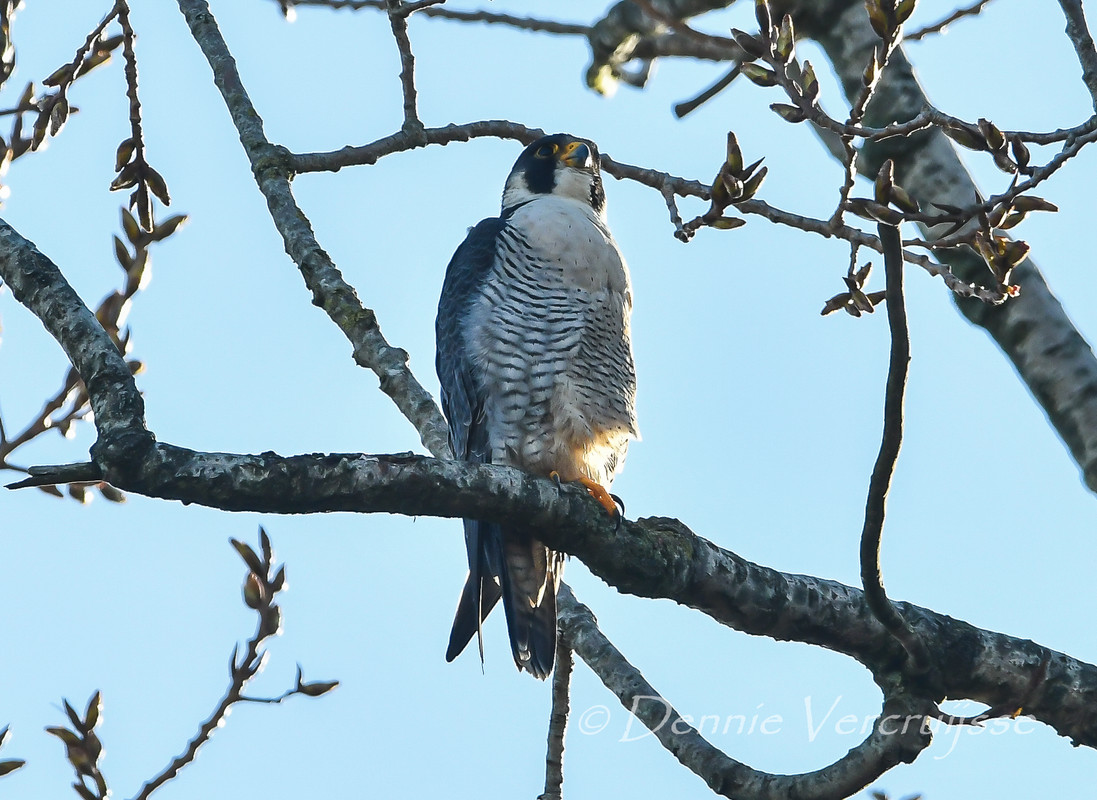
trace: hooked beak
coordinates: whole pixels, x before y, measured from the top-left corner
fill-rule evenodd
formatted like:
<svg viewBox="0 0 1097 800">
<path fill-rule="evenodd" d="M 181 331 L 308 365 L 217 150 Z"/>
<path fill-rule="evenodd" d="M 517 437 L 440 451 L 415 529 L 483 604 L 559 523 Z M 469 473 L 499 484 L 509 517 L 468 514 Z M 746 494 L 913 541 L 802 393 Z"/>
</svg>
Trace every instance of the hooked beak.
<svg viewBox="0 0 1097 800">
<path fill-rule="evenodd" d="M 579 169 L 591 169 L 593 165 L 593 155 L 588 145 L 580 141 L 573 141 L 565 146 L 559 160 L 567 166 Z"/>
</svg>

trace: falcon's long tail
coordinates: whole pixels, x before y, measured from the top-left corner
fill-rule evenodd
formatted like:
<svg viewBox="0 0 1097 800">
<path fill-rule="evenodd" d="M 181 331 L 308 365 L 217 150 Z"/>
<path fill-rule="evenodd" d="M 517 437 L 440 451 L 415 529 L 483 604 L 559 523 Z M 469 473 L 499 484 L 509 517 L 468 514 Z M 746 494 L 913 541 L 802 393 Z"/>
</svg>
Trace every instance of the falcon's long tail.
<svg viewBox="0 0 1097 800">
<path fill-rule="evenodd" d="M 469 573 L 461 595 L 452 628 L 446 654 L 446 662 L 451 662 L 461 653 L 473 636 L 477 634 L 481 663 L 483 659 L 482 623 L 501 597 L 501 590 L 494 576 L 499 569 L 501 559 L 498 555 L 489 562 L 486 551 L 490 550 L 498 553 L 501 548 L 498 543 L 501 539 L 498 526 L 473 520 L 464 520 L 466 544 L 469 566 Z"/>
<path fill-rule="evenodd" d="M 503 603 L 514 660 L 520 669 L 525 669 L 539 679 L 545 679 L 551 672 L 554 664 L 557 634 L 556 596 L 563 569 L 562 559 L 533 537 L 508 530 L 504 532 L 503 543 L 504 555 L 501 579 Z"/>
<path fill-rule="evenodd" d="M 502 596 L 513 655 L 517 666 L 544 680 L 550 673 L 554 663 L 556 644 L 556 595 L 563 568 L 562 558 L 529 535 L 509 529 L 504 531 L 498 525 L 465 520 L 470 570 L 459 603 L 446 655 L 447 661 L 452 661 L 467 645 L 474 634 L 480 634 L 483 620 Z M 478 636 L 481 657 L 483 661 L 482 636 Z"/>
</svg>

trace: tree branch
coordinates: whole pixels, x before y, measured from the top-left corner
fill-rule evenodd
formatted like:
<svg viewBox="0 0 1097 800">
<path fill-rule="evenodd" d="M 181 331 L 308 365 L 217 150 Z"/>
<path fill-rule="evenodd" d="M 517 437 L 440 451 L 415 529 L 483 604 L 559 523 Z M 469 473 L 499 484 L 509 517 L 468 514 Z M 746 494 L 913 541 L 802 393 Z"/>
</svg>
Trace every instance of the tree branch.
<svg viewBox="0 0 1097 800">
<path fill-rule="evenodd" d="M 440 7 L 426 7 L 416 9 L 416 13 L 424 16 L 460 22 L 494 24 L 525 30 L 550 33 L 557 35 L 588 36 L 591 28 L 587 25 L 566 23 L 550 20 L 483 11 L 470 12 Z M 307 7 L 360 10 L 367 9 L 385 10 L 387 0 L 278 0 L 283 6 L 288 8 Z"/>
<path fill-rule="evenodd" d="M 1013 279 L 1021 288 L 1021 295 L 999 306 L 956 299 L 959 308 L 969 320 L 985 329 L 1015 366 L 1077 462 L 1090 489 L 1097 492 L 1097 360 L 1085 339 L 1078 333 L 1031 258 L 1015 269 Z M 925 208 L 935 202 L 960 207 L 969 206 L 976 196 L 975 186 L 944 135 L 934 129 L 902 140 L 870 142 L 864 146 L 859 162 L 863 173 L 873 176 L 885 159 L 894 159 L 898 183 Z M 848 97 L 855 98 L 862 85 L 862 71 L 879 39 L 871 28 L 861 0 L 774 0 L 774 5 L 795 15 L 799 31 L 817 40 L 829 56 Z M 867 121 L 886 123 L 914 119 L 928 103 L 900 46 L 895 53 L 868 110 Z M 972 253 L 958 249 L 938 254 L 964 283 L 978 283 L 987 273 L 983 260 Z M 932 231 L 923 226 L 923 233 L 932 240 Z"/>
<path fill-rule="evenodd" d="M 673 708 L 620 653 L 599 629 L 590 609 L 578 602 L 568 587 L 562 585 L 559 597 L 559 614 L 562 627 L 573 640 L 576 651 L 629 712 L 642 722 L 677 760 L 704 780 L 715 793 L 738 800 L 786 800 L 792 796 L 801 800 L 837 800 L 851 796 L 897 764 L 911 762 L 931 741 L 923 722 L 933 706 L 907 695 L 886 692 L 883 710 L 867 739 L 836 762 L 820 770 L 798 775 L 776 775 L 756 770 L 728 756 L 710 743 Z"/>
<path fill-rule="evenodd" d="M 58 342 L 86 385 L 99 435 L 98 447 L 109 447 L 118 442 L 128 453 L 152 444 L 153 438 L 145 426 L 143 401 L 130 370 L 118 348 L 53 263 L 32 244 L 0 218 L 0 275 L 18 301 L 32 310 L 47 330 Z"/>
<path fill-rule="evenodd" d="M 430 452 L 440 456 L 449 452 L 447 427 L 433 399 L 408 369 L 406 352 L 389 344 L 383 335 L 373 311 L 363 306 L 353 287 L 346 282 L 328 254 L 319 245 L 309 222 L 293 197 L 290 182 L 292 170 L 287 151 L 270 143 L 264 134 L 262 121 L 247 95 L 232 57 L 205 0 L 177 0 L 192 33 L 213 70 L 214 81 L 223 96 L 275 225 L 284 240 L 287 253 L 298 267 L 313 296 L 313 303 L 324 310 L 352 344 L 356 362 L 374 371 L 380 379 L 380 386 L 418 430 L 423 444 Z"/>
<path fill-rule="evenodd" d="M 522 526 L 549 547 L 578 556 L 599 577 L 624 592 L 645 597 L 664 597 L 704 612 L 721 623 L 752 634 L 819 645 L 853 657 L 879 676 L 888 674 L 903 652 L 872 614 L 862 592 L 833 581 L 783 573 L 756 565 L 699 537 L 675 519 L 653 518 L 614 525 L 587 492 L 505 467 L 438 460 L 412 455 L 242 455 L 197 452 L 155 441 L 142 424 L 143 405 L 120 353 L 53 264 L 9 227 L 0 222 L 0 277 L 63 345 L 89 388 L 101 435 L 92 452 L 96 468 L 114 486 L 151 497 L 196 503 L 228 510 L 276 513 L 310 513 L 335 510 L 471 518 Z M 1031 693 L 1031 672 L 1047 659 L 1047 680 L 1026 705 L 1029 713 L 1079 744 L 1097 747 L 1097 721 L 1090 712 L 1097 703 L 1097 668 L 1022 639 L 983 630 L 914 605 L 899 604 L 904 617 L 933 652 L 942 654 L 932 683 L 922 689 L 927 698 L 970 698 L 993 706 Z M 36 482 L 49 477 L 48 470 L 32 469 Z M 108 432 L 135 432 L 142 436 L 108 436 Z"/>
<path fill-rule="evenodd" d="M 886 595 L 880 568 L 880 551 L 888 491 L 901 446 L 903 430 L 903 408 L 910 349 L 903 292 L 903 264 L 899 228 L 881 223 L 878 228 L 884 247 L 886 282 L 886 306 L 891 340 L 890 357 L 884 405 L 884 424 L 880 448 L 871 476 L 860 545 L 860 565 L 862 584 L 868 604 L 876 618 L 901 644 L 911 658 L 915 669 L 922 673 L 929 669 L 931 661 L 926 645 L 918 638 Z"/>
<path fill-rule="evenodd" d="M 271 513 L 310 513 L 336 511 L 475 518 L 506 524 L 521 524 L 549 547 L 578 556 L 596 575 L 627 594 L 672 600 L 698 610 L 735 629 L 780 640 L 815 644 L 855 658 L 879 676 L 887 676 L 904 653 L 873 615 L 861 591 L 833 581 L 783 573 L 750 562 L 697 536 L 675 519 L 655 518 L 623 522 L 616 528 L 586 492 L 505 467 L 438 460 L 412 455 L 240 455 L 194 452 L 160 442 L 138 463 L 103 467 L 108 480 L 131 492 L 236 511 Z M 1097 700 L 1097 668 L 1029 641 L 991 632 L 910 604 L 900 603 L 903 615 L 932 651 L 941 654 L 933 684 L 919 689 L 928 699 L 967 698 L 994 705 L 1027 695 L 1033 669 L 1048 660 L 1048 679 L 1026 706 L 1026 712 L 1082 745 L 1097 747 L 1097 722 L 1090 712 Z"/>
<path fill-rule="evenodd" d="M 337 171 L 347 166 L 372 165 L 385 156 L 435 144 L 444 146 L 454 142 L 467 142 L 475 138 L 489 137 L 516 140 L 525 145 L 544 135 L 543 131 L 505 120 L 485 120 L 461 124 L 452 124 L 438 128 L 426 128 L 416 131 L 403 130 L 363 146 L 346 146 L 337 151 L 303 154 L 290 154 L 288 158 L 292 171 L 298 174 L 321 171 Z"/>
<path fill-rule="evenodd" d="M 1082 5 L 1081 0 L 1058 0 L 1067 21 L 1066 32 L 1077 54 L 1082 70 L 1082 78 L 1091 96 L 1095 110 L 1097 110 L 1097 50 L 1087 25 Z"/>
<path fill-rule="evenodd" d="M 400 54 L 401 68 L 400 77 L 403 99 L 404 122 L 403 129 L 415 131 L 422 128 L 423 124 L 418 115 L 417 106 L 417 94 L 414 79 L 414 58 L 407 29 L 408 17 L 401 0 L 386 0 L 386 8 L 392 32 Z"/>
<path fill-rule="evenodd" d="M 545 791 L 537 800 L 562 800 L 563 768 L 563 760 L 566 728 L 570 711 L 569 700 L 572 673 L 574 664 L 572 647 L 569 635 L 565 630 L 558 634 L 555 664 L 552 680 L 552 707 L 549 726 L 546 759 Z M 564 583 L 561 587 L 561 591 L 571 592 Z"/>
<path fill-rule="evenodd" d="M 992 0 L 977 0 L 972 5 L 960 9 L 951 14 L 938 22 L 903 35 L 903 41 L 916 41 L 935 33 L 945 33 L 948 26 L 962 18 L 979 15 Z"/>
</svg>

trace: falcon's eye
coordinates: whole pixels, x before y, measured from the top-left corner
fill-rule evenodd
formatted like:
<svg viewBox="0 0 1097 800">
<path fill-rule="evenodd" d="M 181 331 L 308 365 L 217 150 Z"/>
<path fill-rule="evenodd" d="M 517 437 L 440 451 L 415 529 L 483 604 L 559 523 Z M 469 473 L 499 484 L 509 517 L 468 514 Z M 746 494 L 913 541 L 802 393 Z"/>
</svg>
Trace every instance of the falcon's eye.
<svg viewBox="0 0 1097 800">
<path fill-rule="evenodd" d="M 534 154 L 536 158 L 540 158 L 542 159 L 549 158 L 557 152 L 558 146 L 554 144 L 544 144 L 536 150 Z"/>
</svg>

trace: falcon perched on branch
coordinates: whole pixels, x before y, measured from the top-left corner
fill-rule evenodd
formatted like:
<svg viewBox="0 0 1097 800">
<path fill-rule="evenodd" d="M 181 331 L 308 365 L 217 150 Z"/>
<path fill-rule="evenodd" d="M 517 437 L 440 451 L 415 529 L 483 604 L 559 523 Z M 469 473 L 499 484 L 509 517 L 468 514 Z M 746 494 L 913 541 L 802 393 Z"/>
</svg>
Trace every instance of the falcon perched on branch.
<svg viewBox="0 0 1097 800">
<path fill-rule="evenodd" d="M 559 133 L 536 140 L 517 159 L 504 186 L 501 216 L 483 220 L 471 230 L 447 268 L 436 321 L 438 374 L 455 457 L 471 462 L 510 465 L 543 476 L 582 483 L 613 515 L 618 512 L 607 490 L 623 462 L 630 439 L 639 438 L 634 405 L 636 381 L 629 326 L 632 298 L 628 268 L 607 226 L 598 150 L 594 142 Z M 563 571 L 563 555 L 549 549 L 524 529 L 465 519 L 464 526 L 470 571 L 458 605 L 446 657 L 451 662 L 477 634 L 482 659 L 481 623 L 501 596 L 516 665 L 543 679 L 553 670 L 556 640 L 556 594 Z"/>
</svg>

